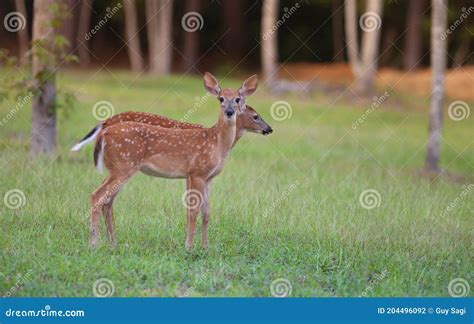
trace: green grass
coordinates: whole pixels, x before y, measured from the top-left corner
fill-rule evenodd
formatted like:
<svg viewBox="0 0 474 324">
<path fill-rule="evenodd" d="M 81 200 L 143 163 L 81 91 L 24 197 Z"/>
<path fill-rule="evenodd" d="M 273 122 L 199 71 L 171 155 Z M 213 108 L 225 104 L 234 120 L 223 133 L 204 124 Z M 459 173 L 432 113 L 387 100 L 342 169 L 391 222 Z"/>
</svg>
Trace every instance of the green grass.
<svg viewBox="0 0 474 324">
<path fill-rule="evenodd" d="M 350 126 L 368 107 L 356 107 L 332 97 L 317 95 L 306 99 L 293 95 L 272 98 L 263 88 L 248 100 L 275 129 L 269 137 L 248 133 L 233 150 L 223 171 L 213 182 L 211 204 L 210 249 L 204 253 L 198 246 L 190 252 L 184 250 L 185 210 L 181 202 L 185 181 L 153 178 L 140 174 L 131 180 L 116 199 L 115 211 L 118 248 L 110 249 L 105 242 L 105 229 L 101 223 L 101 244 L 95 251 L 88 248 L 88 214 L 91 193 L 104 178 L 93 167 L 91 146 L 78 153 L 69 152 L 70 147 L 97 123 L 91 112 L 95 101 L 106 100 L 113 104 L 116 113 L 129 110 L 148 111 L 181 119 L 204 92 L 201 79 L 177 76 L 159 79 L 116 72 L 69 72 L 59 80 L 60 86 L 76 91 L 80 101 L 66 118 L 62 112 L 58 124 L 59 157 L 53 161 L 42 160 L 30 161 L 28 151 L 31 114 L 30 104 L 24 107 L 0 129 L 1 195 L 12 189 L 20 189 L 26 197 L 26 204 L 17 210 L 0 205 L 0 292 L 3 296 L 14 286 L 13 296 L 93 296 L 93 283 L 101 277 L 113 281 L 116 296 L 269 296 L 272 280 L 287 278 L 292 286 L 291 296 L 358 296 L 365 292 L 370 296 L 448 296 L 448 283 L 455 278 L 463 278 L 472 284 L 474 189 L 462 196 L 467 184 L 474 183 L 474 118 L 456 122 L 444 117 L 441 165 L 462 181 L 452 181 L 453 176 L 443 176 L 434 181 L 421 178 L 417 172 L 424 163 L 428 112 L 391 108 L 390 97 L 355 130 Z M 211 126 L 218 116 L 216 100 L 210 99 L 187 120 Z M 287 100 L 293 109 L 291 119 L 276 121 L 270 117 L 270 105 L 277 100 Z M 364 210 L 358 196 L 366 189 L 376 189 L 381 196 L 380 206 Z M 14 102 L 3 102 L 0 106 L 0 116 L 5 116 L 14 106 Z M 238 86 L 238 80 L 225 80 L 223 86 Z M 443 211 L 455 200 L 455 208 L 443 217 Z M 375 277 L 384 271 L 388 274 L 380 281 Z"/>
</svg>

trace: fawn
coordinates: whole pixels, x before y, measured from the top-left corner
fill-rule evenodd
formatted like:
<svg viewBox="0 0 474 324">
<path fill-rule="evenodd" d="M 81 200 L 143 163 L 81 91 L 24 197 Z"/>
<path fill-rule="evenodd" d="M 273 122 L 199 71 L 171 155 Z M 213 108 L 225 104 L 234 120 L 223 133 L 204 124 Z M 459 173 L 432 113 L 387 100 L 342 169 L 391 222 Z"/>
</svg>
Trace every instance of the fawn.
<svg viewBox="0 0 474 324">
<path fill-rule="evenodd" d="M 99 169 L 104 165 L 109 171 L 109 175 L 92 195 L 91 226 L 90 246 L 95 246 L 97 242 L 99 217 L 102 210 L 105 217 L 108 238 L 115 244 L 114 223 L 112 204 L 121 186 L 139 171 L 149 175 L 168 178 L 186 178 L 187 198 L 198 199 L 197 203 L 187 205 L 187 226 L 185 247 L 189 249 L 193 246 L 197 217 L 200 210 L 202 215 L 202 247 L 208 248 L 209 197 L 211 180 L 221 172 L 228 154 L 237 137 L 236 116 L 239 111 L 245 111 L 245 97 L 250 95 L 257 89 L 257 77 L 253 76 L 247 79 L 239 90 L 226 89 L 221 90 L 217 81 L 209 72 L 203 76 L 206 90 L 216 96 L 220 102 L 220 112 L 218 122 L 210 128 L 170 129 L 137 122 L 124 122 L 111 125 L 98 134 L 94 154 L 94 160 Z"/>
<path fill-rule="evenodd" d="M 73 151 L 78 151 L 85 145 L 95 140 L 100 131 L 105 129 L 110 126 L 118 123 L 130 121 L 168 128 L 188 129 L 201 128 L 205 128 L 202 125 L 189 123 L 171 119 L 164 116 L 149 113 L 129 111 L 115 115 L 102 122 L 95 127 L 70 150 Z M 245 131 L 247 131 L 267 135 L 273 132 L 272 128 L 263 119 L 251 106 L 245 105 L 242 112 L 238 112 L 237 117 L 237 130 L 236 137 L 234 141 L 234 145 L 241 138 Z"/>
</svg>

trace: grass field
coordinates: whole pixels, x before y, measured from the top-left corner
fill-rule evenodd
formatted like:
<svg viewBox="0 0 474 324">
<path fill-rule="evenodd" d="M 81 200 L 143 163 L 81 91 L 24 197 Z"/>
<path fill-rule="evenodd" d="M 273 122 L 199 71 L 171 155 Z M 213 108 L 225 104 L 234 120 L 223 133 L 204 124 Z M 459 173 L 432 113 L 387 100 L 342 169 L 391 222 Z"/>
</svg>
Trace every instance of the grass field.
<svg viewBox="0 0 474 324">
<path fill-rule="evenodd" d="M 2 197 L 11 189 L 19 189 L 26 199 L 12 209 L 2 200 L 0 222 L 0 294 L 16 296 L 94 296 L 93 285 L 105 277 L 114 287 L 114 296 L 269 296 L 276 283 L 292 286 L 290 296 L 448 296 L 448 285 L 454 278 L 462 278 L 473 285 L 473 252 L 474 172 L 474 116 L 457 123 L 444 115 L 441 165 L 451 173 L 430 181 L 417 173 L 424 161 L 428 111 L 392 108 L 392 102 L 404 96 L 394 93 L 354 128 L 353 123 L 366 112 L 370 104 L 354 106 L 333 96 L 315 95 L 308 99 L 290 95 L 271 97 L 263 88 L 247 100 L 275 130 L 269 137 L 248 133 L 232 151 L 224 170 L 213 182 L 211 203 L 210 250 L 203 252 L 198 245 L 190 252 L 184 250 L 185 212 L 181 199 L 185 181 L 153 178 L 140 174 L 127 184 L 116 200 L 115 211 L 118 246 L 112 250 L 106 244 L 104 227 L 101 223 L 101 244 L 95 251 L 87 248 L 90 195 L 103 178 L 92 165 L 92 145 L 77 153 L 69 152 L 70 147 L 97 123 L 92 113 L 93 104 L 101 100 L 110 101 L 116 113 L 131 110 L 147 111 L 193 122 L 211 126 L 218 116 L 217 100 L 211 98 L 190 114 L 197 97 L 205 94 L 201 79 L 177 76 L 159 79 L 116 72 L 70 72 L 59 78 L 60 86 L 76 92 L 80 102 L 67 114 L 61 111 L 58 126 L 58 159 L 30 161 L 28 153 L 31 112 L 29 103 L 0 127 L 0 155 Z M 270 106 L 279 99 L 291 104 L 291 117 L 278 122 L 271 117 Z M 0 116 L 6 116 L 15 106 L 15 102 L 2 102 L 0 106 Z M 375 195 L 360 202 L 361 192 L 372 188 Z M 239 86 L 238 80 L 225 80 L 223 86 Z"/>
</svg>

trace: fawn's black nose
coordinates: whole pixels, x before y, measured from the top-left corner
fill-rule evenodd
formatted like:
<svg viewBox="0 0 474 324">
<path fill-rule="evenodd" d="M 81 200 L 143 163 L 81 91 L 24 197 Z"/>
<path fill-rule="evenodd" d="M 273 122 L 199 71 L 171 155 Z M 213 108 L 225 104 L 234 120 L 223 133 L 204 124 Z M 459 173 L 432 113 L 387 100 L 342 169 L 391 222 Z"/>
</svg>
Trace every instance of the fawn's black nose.
<svg viewBox="0 0 474 324">
<path fill-rule="evenodd" d="M 230 108 L 227 108 L 225 111 L 226 116 L 229 118 L 233 116 L 235 112 L 234 109 Z"/>
<path fill-rule="evenodd" d="M 267 128 L 264 130 L 262 132 L 263 135 L 267 135 L 273 132 L 273 130 L 270 126 L 269 128 Z"/>
</svg>

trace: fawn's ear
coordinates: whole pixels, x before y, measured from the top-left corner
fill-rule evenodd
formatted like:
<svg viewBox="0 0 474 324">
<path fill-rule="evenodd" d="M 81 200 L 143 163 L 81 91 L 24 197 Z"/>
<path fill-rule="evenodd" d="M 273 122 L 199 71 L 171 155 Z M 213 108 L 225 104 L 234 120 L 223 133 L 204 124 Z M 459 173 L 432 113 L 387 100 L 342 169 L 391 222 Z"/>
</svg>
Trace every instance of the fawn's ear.
<svg viewBox="0 0 474 324">
<path fill-rule="evenodd" d="M 257 88 L 257 82 L 258 80 L 257 75 L 252 75 L 252 76 L 245 80 L 239 90 L 239 94 L 242 96 L 249 96 L 254 93 Z"/>
<path fill-rule="evenodd" d="M 204 85 L 206 90 L 210 93 L 217 96 L 220 92 L 221 90 L 218 83 L 217 79 L 210 73 L 209 72 L 205 72 L 204 77 Z"/>
</svg>

